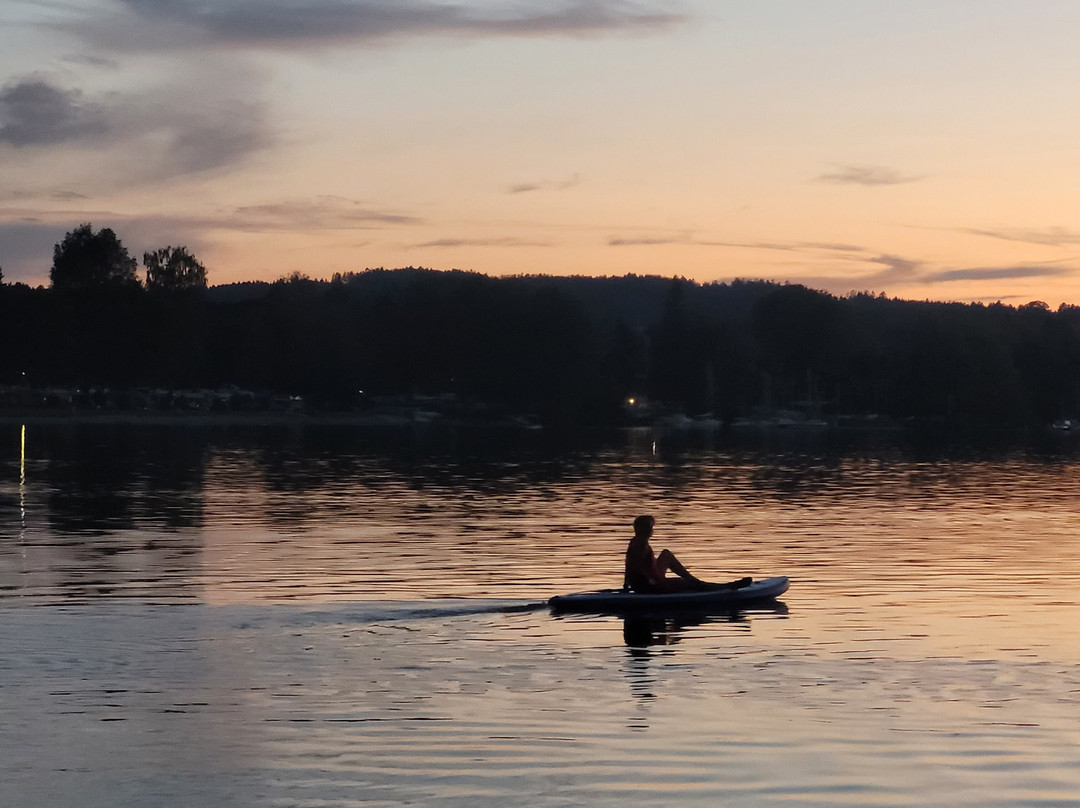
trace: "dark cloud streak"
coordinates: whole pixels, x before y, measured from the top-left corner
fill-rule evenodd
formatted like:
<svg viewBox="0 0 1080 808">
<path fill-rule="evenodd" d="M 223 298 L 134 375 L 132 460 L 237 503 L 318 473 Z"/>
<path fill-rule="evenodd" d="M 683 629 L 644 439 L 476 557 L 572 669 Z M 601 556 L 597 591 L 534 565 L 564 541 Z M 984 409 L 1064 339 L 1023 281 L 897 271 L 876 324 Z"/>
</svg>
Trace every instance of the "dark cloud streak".
<svg viewBox="0 0 1080 808">
<path fill-rule="evenodd" d="M 607 240 L 608 246 L 616 247 L 637 246 L 659 246 L 681 244 L 692 244 L 693 242 L 686 238 L 670 237 L 613 237 Z"/>
<path fill-rule="evenodd" d="M 835 184 L 852 184 L 870 187 L 895 185 L 909 183 L 923 179 L 923 177 L 904 175 L 889 167 L 869 166 L 843 165 L 837 167 L 837 171 L 820 175 L 814 181 Z"/>
<path fill-rule="evenodd" d="M 999 230 L 969 228 L 958 230 L 957 232 L 1014 242 L 1033 244 L 1056 247 L 1067 247 L 1080 245 L 1080 232 L 1058 227 L 1052 227 L 1044 230 L 1003 229 Z"/>
<path fill-rule="evenodd" d="M 507 190 L 511 194 L 515 194 L 526 193 L 545 190 L 568 190 L 576 186 L 580 183 L 580 174 L 575 174 L 568 179 L 563 181 L 557 181 L 543 180 L 538 182 L 528 183 L 520 183 L 512 186 Z"/>
<path fill-rule="evenodd" d="M 968 268 L 948 270 L 927 274 L 920 279 L 924 282 L 931 283 L 966 281 L 1004 280 L 1060 276 L 1073 273 L 1073 269 L 1062 267 L 1038 266 L 1014 266 L 1012 267 L 994 267 Z"/>
<path fill-rule="evenodd" d="M 445 248 L 478 247 L 548 247 L 553 245 L 547 242 L 529 241 L 511 237 L 503 237 L 490 239 L 471 239 L 443 238 L 412 245 L 412 248 Z"/>
<path fill-rule="evenodd" d="M 68 26 L 70 31 L 108 49 L 119 49 L 125 43 L 130 47 L 132 33 L 137 32 L 136 47 L 180 50 L 204 46 L 231 46 L 284 49 L 323 44 L 361 43 L 420 36 L 531 37 L 558 36 L 589 37 L 660 30 L 683 21 L 686 15 L 668 9 L 670 2 L 647 0 L 635 3 L 624 0 L 566 0 L 559 2 L 508 5 L 508 10 L 491 11 L 488 6 L 431 2 L 423 0 L 201 0 L 123 0 L 124 12 L 107 18 L 83 19 Z"/>
<path fill-rule="evenodd" d="M 389 227 L 412 226 L 423 224 L 423 220 L 410 215 L 373 209 L 361 202 L 334 196 L 322 196 L 311 200 L 300 200 L 239 207 L 205 223 L 207 227 L 223 228 L 250 231 L 309 229 L 327 230 L 342 229 L 371 229 Z"/>
</svg>

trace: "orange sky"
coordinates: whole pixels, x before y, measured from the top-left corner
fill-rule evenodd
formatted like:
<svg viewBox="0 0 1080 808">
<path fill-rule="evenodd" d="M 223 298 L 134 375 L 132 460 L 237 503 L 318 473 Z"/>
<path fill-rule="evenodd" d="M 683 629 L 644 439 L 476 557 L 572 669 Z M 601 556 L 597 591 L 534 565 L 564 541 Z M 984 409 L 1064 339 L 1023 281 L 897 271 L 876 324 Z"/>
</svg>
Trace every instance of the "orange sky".
<svg viewBox="0 0 1080 808">
<path fill-rule="evenodd" d="M 114 229 L 132 253 L 184 243 L 209 267 L 211 283 L 413 265 L 501 274 L 675 274 L 701 281 L 760 278 L 799 282 L 840 294 L 861 289 L 914 299 L 1080 302 L 1080 113 L 1074 100 L 1080 6 L 980 0 L 707 2 L 703 0 L 464 0 L 454 5 L 432 0 L 267 0 L 253 5 L 233 0 L 88 0 L 75 4 L 15 1 L 0 8 L 0 260 L 6 280 L 46 283 L 54 244 L 81 222 Z"/>
</svg>

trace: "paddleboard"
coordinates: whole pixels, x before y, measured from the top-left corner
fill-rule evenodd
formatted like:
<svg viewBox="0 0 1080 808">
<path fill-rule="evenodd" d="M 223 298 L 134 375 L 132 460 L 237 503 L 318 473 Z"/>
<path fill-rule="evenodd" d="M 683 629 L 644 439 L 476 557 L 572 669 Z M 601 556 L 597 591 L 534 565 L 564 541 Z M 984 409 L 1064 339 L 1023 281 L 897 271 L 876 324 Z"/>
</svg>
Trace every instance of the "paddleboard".
<svg viewBox="0 0 1080 808">
<path fill-rule="evenodd" d="M 688 610 L 729 607 L 734 608 L 752 603 L 772 600 L 787 591 L 789 584 L 788 577 L 773 577 L 757 580 L 745 587 L 737 589 L 659 594 L 643 594 L 613 589 L 554 596 L 548 602 L 552 610 L 565 612 L 611 612 L 653 610 Z"/>
</svg>

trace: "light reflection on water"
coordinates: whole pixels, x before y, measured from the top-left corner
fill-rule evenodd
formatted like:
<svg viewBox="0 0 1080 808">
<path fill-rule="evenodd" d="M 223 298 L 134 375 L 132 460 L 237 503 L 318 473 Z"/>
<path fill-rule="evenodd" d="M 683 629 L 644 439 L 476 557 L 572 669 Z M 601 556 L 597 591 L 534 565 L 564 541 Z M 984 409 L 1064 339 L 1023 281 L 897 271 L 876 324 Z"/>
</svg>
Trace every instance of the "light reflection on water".
<svg viewBox="0 0 1080 808">
<path fill-rule="evenodd" d="M 342 429 L 274 430 L 30 426 L 25 464 L 13 450 L 0 485 L 0 775 L 5 803 L 32 805 L 618 805 L 630 800 L 651 805 L 1080 805 L 1080 603 L 1077 599 L 1080 461 L 1071 445 L 981 448 L 871 444 L 834 447 L 798 437 L 787 443 L 670 443 L 640 434 L 582 445 L 529 435 L 368 435 Z M 558 592 L 616 585 L 630 519 L 641 511 L 658 516 L 658 540 L 706 576 L 787 574 L 794 580 L 783 606 L 736 614 L 627 621 L 611 616 L 554 616 L 533 605 Z"/>
</svg>

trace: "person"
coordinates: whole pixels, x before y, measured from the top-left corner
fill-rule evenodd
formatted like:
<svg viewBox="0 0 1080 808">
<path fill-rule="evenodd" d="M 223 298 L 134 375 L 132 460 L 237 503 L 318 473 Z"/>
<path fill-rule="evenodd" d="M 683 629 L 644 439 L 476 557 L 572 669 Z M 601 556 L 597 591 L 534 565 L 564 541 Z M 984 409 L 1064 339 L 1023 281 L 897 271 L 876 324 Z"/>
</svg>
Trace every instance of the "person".
<svg viewBox="0 0 1080 808">
<path fill-rule="evenodd" d="M 634 535 L 627 547 L 625 561 L 624 589 L 639 593 L 664 593 L 706 591 L 740 588 L 748 585 L 753 581 L 750 577 L 728 583 L 710 583 L 699 579 L 688 571 L 670 550 L 664 549 L 657 557 L 649 542 L 653 532 L 655 521 L 651 515 L 637 516 L 633 523 Z M 675 576 L 667 575 L 670 570 Z"/>
</svg>

